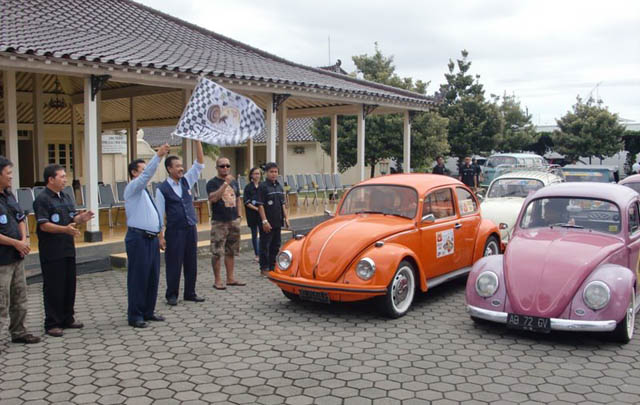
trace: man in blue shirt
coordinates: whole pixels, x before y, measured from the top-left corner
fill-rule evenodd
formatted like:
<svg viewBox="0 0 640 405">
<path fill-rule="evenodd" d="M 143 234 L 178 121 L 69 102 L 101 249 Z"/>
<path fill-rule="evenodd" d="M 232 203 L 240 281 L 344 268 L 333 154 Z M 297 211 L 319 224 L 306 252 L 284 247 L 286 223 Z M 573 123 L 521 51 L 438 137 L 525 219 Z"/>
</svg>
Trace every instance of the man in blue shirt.
<svg viewBox="0 0 640 405">
<path fill-rule="evenodd" d="M 146 187 L 156 170 L 160 161 L 169 152 L 169 144 L 164 144 L 159 148 L 157 153 L 147 166 L 142 159 L 132 161 L 128 166 L 128 170 L 131 180 L 125 189 L 124 194 L 128 229 L 125 239 L 128 270 L 127 278 L 128 296 L 128 319 L 129 325 L 138 328 L 144 328 L 148 326 L 147 321 L 164 321 L 164 317 L 154 313 L 157 297 L 160 261 L 158 235 L 162 228 L 161 217 Z"/>
<path fill-rule="evenodd" d="M 181 272 L 183 265 L 185 282 L 184 295 L 184 301 L 203 302 L 204 298 L 198 296 L 195 290 L 197 275 L 197 221 L 193 203 L 192 188 L 197 181 L 204 166 L 204 155 L 201 142 L 196 141 L 197 149 L 197 159 L 193 164 L 190 170 L 185 174 L 181 159 L 176 156 L 169 156 L 165 161 L 165 167 L 170 176 L 156 190 L 156 203 L 162 220 L 166 211 L 166 232 L 161 231 L 159 240 L 161 249 L 166 249 L 165 257 L 167 290 L 165 295 L 168 304 L 173 306 L 177 305 Z"/>
</svg>

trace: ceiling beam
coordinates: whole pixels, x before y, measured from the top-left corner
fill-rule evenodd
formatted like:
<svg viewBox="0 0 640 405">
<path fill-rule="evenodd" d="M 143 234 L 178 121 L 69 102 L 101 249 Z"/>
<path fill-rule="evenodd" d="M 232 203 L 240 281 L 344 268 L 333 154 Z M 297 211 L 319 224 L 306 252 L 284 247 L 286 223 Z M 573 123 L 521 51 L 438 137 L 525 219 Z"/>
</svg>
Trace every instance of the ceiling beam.
<svg viewBox="0 0 640 405">
<path fill-rule="evenodd" d="M 125 87 L 104 89 L 101 92 L 102 101 L 134 97 L 153 95 L 179 91 L 182 89 L 159 87 L 153 87 L 141 85 L 134 85 Z M 83 97 L 84 97 L 83 93 L 77 93 L 72 96 L 72 100 L 74 104 L 82 104 L 84 101 Z"/>
</svg>

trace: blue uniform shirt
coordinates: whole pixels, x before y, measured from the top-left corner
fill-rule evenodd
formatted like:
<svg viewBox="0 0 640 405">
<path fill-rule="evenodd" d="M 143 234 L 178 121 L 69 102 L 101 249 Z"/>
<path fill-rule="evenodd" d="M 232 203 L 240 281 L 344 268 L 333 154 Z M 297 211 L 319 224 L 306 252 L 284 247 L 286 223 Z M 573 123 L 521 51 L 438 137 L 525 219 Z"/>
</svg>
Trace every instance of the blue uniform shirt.
<svg viewBox="0 0 640 405">
<path fill-rule="evenodd" d="M 157 168 L 161 158 L 155 155 L 145 168 L 142 174 L 129 182 L 124 191 L 125 207 L 127 219 L 127 226 L 144 230 L 151 232 L 160 232 L 161 228 L 161 223 L 160 216 L 149 194 L 146 190 L 147 185 Z"/>
</svg>

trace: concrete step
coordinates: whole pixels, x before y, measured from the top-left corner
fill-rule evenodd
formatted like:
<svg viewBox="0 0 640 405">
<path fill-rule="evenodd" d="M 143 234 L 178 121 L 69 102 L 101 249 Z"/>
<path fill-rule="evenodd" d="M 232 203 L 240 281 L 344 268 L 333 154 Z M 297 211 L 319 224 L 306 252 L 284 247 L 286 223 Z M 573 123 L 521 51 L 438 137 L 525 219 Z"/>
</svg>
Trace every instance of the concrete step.
<svg viewBox="0 0 640 405">
<path fill-rule="evenodd" d="M 112 269 L 111 263 L 108 256 L 85 256 L 85 257 L 76 257 L 76 271 L 77 275 L 108 271 Z M 42 282 L 42 278 L 40 264 L 35 264 L 25 265 L 25 274 L 27 279 L 27 283 L 30 284 Z"/>
</svg>

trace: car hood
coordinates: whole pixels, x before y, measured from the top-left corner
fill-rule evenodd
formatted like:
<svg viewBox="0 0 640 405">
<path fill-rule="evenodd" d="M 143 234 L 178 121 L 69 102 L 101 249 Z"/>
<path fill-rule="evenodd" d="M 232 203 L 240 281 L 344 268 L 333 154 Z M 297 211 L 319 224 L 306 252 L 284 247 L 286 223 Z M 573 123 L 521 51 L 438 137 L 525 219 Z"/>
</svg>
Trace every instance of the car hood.
<svg viewBox="0 0 640 405">
<path fill-rule="evenodd" d="M 509 231 L 513 228 L 523 203 L 525 199 L 520 197 L 506 197 L 502 198 L 489 198 L 484 200 L 481 205 L 481 209 L 482 217 L 489 219 L 497 225 L 498 225 L 502 222 L 509 224 Z"/>
<path fill-rule="evenodd" d="M 505 280 L 508 297 L 514 313 L 545 317 L 558 317 L 567 306 L 588 275 L 610 254 L 624 246 L 623 241 L 615 236 L 558 228 L 537 228 L 518 233 L 510 242 L 504 258 Z"/>
<path fill-rule="evenodd" d="M 302 257 L 300 269 L 300 275 L 306 278 L 334 282 L 338 279 L 348 265 L 362 250 L 376 241 L 391 235 L 414 227 L 414 221 L 393 216 L 386 216 L 379 214 L 361 214 L 357 215 L 340 216 L 316 226 L 305 238 L 302 248 Z"/>
</svg>

